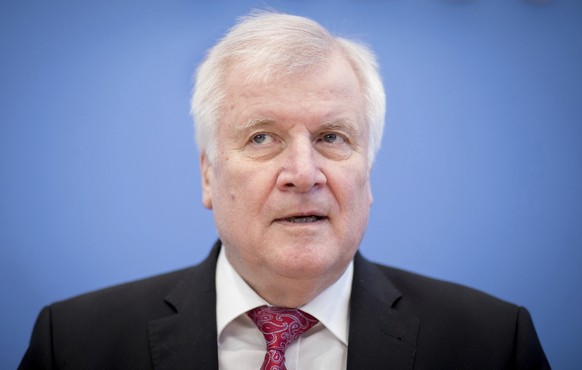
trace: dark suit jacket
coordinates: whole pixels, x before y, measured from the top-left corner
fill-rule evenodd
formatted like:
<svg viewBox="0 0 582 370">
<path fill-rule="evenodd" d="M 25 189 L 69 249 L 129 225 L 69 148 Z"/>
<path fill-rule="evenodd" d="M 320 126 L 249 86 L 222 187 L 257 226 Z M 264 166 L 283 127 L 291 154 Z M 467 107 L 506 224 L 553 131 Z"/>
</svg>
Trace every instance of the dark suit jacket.
<svg viewBox="0 0 582 370">
<path fill-rule="evenodd" d="M 350 307 L 350 324 L 348 354 L 348 368 L 352 370 L 369 369 L 528 369 L 549 368 L 528 312 L 524 309 L 471 289 L 367 262 L 359 253 L 355 256 L 353 285 Z M 38 317 L 28 349 L 19 369 L 218 369 L 215 303 L 215 268 L 220 244 L 217 243 L 208 258 L 197 266 L 159 276 L 90 293 L 45 307 Z"/>
</svg>

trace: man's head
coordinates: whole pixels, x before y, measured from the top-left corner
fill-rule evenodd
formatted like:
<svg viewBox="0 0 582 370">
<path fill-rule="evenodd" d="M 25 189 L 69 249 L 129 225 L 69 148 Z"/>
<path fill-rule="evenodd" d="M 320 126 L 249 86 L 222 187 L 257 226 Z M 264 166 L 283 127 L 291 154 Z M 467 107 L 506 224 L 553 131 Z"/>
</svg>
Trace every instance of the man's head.
<svg viewBox="0 0 582 370">
<path fill-rule="evenodd" d="M 273 13 L 258 13 L 242 19 L 210 52 L 207 59 L 199 68 L 192 102 L 201 161 L 204 206 L 213 210 L 219 235 L 224 245 L 228 260 L 244 279 L 264 298 L 274 304 L 292 306 L 305 303 L 339 278 L 356 252 L 364 233 L 372 200 L 369 181 L 370 168 L 382 134 L 384 110 L 384 94 L 373 55 L 364 46 L 332 36 L 318 24 L 305 18 Z"/>
<path fill-rule="evenodd" d="M 299 75 L 305 71 L 327 61 L 332 51 L 338 51 L 348 60 L 359 79 L 366 102 L 365 111 L 367 123 L 370 129 L 368 160 L 370 168 L 380 145 L 384 127 L 385 105 L 385 95 L 375 56 L 365 45 L 343 38 L 335 37 L 319 24 L 308 18 L 285 14 L 266 12 L 255 12 L 241 19 L 209 52 L 206 59 L 199 67 L 196 74 L 196 83 L 193 93 L 191 108 L 196 127 L 196 140 L 199 150 L 212 160 L 216 154 L 216 132 L 224 106 L 225 89 L 224 85 L 227 72 L 234 66 L 241 66 L 249 80 L 260 80 L 264 81 L 290 75 Z"/>
</svg>

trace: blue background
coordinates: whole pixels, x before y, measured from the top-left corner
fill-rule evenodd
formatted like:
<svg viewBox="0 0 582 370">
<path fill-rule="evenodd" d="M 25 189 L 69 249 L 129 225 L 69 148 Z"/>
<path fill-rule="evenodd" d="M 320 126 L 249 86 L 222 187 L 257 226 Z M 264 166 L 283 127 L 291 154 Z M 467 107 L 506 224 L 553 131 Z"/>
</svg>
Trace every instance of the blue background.
<svg viewBox="0 0 582 370">
<path fill-rule="evenodd" d="M 361 251 L 373 260 L 476 287 L 501 298 L 525 305 L 531 312 L 550 361 L 558 369 L 574 368 L 580 363 L 582 319 L 582 222 L 582 2 L 575 0 L 536 1 L 508 0 L 197 1 L 79 1 L 1 0 L 0 5 L 0 303 L 0 369 L 15 368 L 25 350 L 35 318 L 42 306 L 83 292 L 193 264 L 205 256 L 216 237 L 211 213 L 202 207 L 197 154 L 188 110 L 192 73 L 208 48 L 241 16 L 254 7 L 269 7 L 314 18 L 334 32 L 363 40 L 377 50 L 388 95 L 387 127 L 372 179 L 375 198 L 369 227 Z"/>
</svg>

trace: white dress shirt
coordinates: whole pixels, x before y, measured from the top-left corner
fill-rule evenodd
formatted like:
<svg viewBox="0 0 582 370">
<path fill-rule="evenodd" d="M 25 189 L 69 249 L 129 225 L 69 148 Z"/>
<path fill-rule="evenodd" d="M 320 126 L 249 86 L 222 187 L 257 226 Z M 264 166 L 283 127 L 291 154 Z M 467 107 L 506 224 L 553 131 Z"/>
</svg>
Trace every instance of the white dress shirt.
<svg viewBox="0 0 582 370">
<path fill-rule="evenodd" d="M 256 307 L 269 304 L 256 293 L 241 277 L 234 269 L 226 258 L 223 247 L 220 252 L 216 269 L 218 358 L 220 370 L 259 370 L 266 354 L 266 343 L 262 334 L 248 316 L 246 312 Z M 300 309 L 319 319 L 319 323 L 300 337 L 287 348 L 285 355 L 287 370 L 296 370 L 347 369 L 347 355 L 349 320 L 349 303 L 353 274 L 353 262 L 350 262 L 344 274 L 333 284 Z"/>
</svg>

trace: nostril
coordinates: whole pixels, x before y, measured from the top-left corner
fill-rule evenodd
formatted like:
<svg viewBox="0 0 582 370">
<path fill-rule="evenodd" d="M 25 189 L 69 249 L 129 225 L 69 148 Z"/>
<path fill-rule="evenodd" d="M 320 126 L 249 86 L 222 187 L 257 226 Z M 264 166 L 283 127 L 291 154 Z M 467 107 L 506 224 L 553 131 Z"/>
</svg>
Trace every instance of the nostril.
<svg viewBox="0 0 582 370">
<path fill-rule="evenodd" d="M 314 188 L 326 183 L 326 178 L 318 162 L 316 157 L 312 156 L 308 158 L 303 153 L 299 153 L 295 156 L 289 156 L 284 159 L 277 175 L 277 186 L 281 189 L 292 191 L 306 192 L 310 191 Z"/>
</svg>

